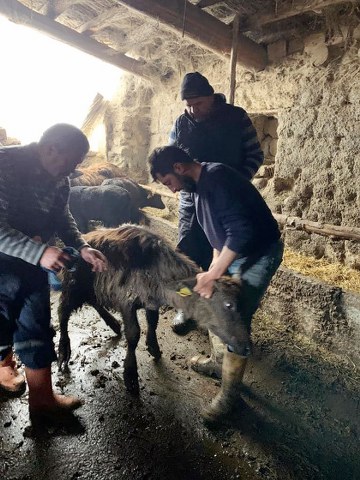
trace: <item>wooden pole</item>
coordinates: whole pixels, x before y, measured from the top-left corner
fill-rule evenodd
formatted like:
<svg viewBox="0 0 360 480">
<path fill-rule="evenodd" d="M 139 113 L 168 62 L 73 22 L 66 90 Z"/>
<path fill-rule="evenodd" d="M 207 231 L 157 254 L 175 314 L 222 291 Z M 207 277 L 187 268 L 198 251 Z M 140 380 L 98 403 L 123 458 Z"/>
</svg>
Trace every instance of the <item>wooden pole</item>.
<svg viewBox="0 0 360 480">
<path fill-rule="evenodd" d="M 232 44 L 230 60 L 230 87 L 229 104 L 234 105 L 235 94 L 236 80 L 236 70 L 238 51 L 238 44 L 239 22 L 239 14 L 236 14 L 233 20 L 233 29 Z"/>
</svg>

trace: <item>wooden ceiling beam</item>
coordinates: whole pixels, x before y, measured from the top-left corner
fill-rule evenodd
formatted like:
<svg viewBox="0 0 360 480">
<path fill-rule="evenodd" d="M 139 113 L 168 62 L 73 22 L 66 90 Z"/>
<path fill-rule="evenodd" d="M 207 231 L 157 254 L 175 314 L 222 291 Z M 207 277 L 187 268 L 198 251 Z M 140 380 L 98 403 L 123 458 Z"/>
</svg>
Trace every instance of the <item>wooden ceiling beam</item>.
<svg viewBox="0 0 360 480">
<path fill-rule="evenodd" d="M 196 4 L 196 6 L 200 8 L 205 8 L 214 5 L 218 3 L 221 3 L 221 0 L 199 0 Z"/>
<path fill-rule="evenodd" d="M 258 14 L 251 16 L 244 20 L 244 22 L 241 28 L 242 31 L 249 31 L 260 28 L 260 27 L 286 19 L 312 11 L 317 12 L 327 7 L 348 3 L 351 1 L 348 0 L 296 0 L 291 3 L 291 7 L 281 7 L 276 11 L 269 14 Z M 358 0 L 350 2 L 353 3 L 360 3 Z"/>
<path fill-rule="evenodd" d="M 106 46 L 85 35 L 79 33 L 24 6 L 23 4 L 16 0 L 0 0 L 0 14 L 2 14 L 15 23 L 24 25 L 38 30 L 45 33 L 53 38 L 109 63 L 140 77 L 146 77 L 146 65 L 138 60 L 133 59 Z"/>
<path fill-rule="evenodd" d="M 114 20 L 114 16 L 118 14 L 121 8 L 118 4 L 117 6 L 107 9 L 98 15 L 89 20 L 85 23 L 79 26 L 77 29 L 78 32 L 84 34 L 82 33 L 90 34 L 95 33 L 103 28 L 112 24 Z"/>
<path fill-rule="evenodd" d="M 161 22 L 177 32 L 184 33 L 194 42 L 218 54 L 230 56 L 232 43 L 232 30 L 229 26 L 192 4 L 183 0 L 117 0 L 117 2 L 134 10 L 140 12 Z M 267 54 L 264 48 L 244 35 L 238 34 L 238 49 L 237 62 L 247 67 L 261 70 L 265 68 L 267 64 Z"/>
<path fill-rule="evenodd" d="M 48 0 L 46 6 L 46 10 L 41 12 L 45 14 L 50 18 L 55 19 L 59 16 L 65 11 L 73 5 L 77 4 L 81 2 L 81 0 Z"/>
</svg>

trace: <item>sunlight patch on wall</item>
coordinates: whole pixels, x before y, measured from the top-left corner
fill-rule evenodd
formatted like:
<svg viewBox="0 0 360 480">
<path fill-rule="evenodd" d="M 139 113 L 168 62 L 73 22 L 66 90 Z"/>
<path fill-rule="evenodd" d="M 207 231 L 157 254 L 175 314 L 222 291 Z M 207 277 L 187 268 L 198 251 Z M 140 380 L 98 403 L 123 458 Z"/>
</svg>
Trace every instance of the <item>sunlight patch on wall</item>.
<svg viewBox="0 0 360 480">
<path fill-rule="evenodd" d="M 53 39 L 33 29 L 15 24 L 0 16 L 1 73 L 0 78 L 0 96 L 1 100 L 0 117 L 0 126 L 6 129 L 8 136 L 15 137 L 25 144 L 39 139 L 43 131 L 55 123 L 64 122 L 81 127 L 96 94 L 100 92 L 106 99 L 111 99 L 121 80 L 123 72 L 118 68 Z"/>
</svg>

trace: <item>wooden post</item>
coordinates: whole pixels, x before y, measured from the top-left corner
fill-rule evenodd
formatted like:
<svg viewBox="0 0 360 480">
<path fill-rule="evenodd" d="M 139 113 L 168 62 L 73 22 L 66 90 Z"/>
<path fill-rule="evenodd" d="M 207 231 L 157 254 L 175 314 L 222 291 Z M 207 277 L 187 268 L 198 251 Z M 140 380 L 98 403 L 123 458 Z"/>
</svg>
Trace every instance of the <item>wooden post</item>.
<svg viewBox="0 0 360 480">
<path fill-rule="evenodd" d="M 236 14 L 233 20 L 233 27 L 232 44 L 230 60 L 230 88 L 229 103 L 233 105 L 235 96 L 236 78 L 236 70 L 238 50 L 238 43 L 239 21 L 239 14 Z"/>
</svg>

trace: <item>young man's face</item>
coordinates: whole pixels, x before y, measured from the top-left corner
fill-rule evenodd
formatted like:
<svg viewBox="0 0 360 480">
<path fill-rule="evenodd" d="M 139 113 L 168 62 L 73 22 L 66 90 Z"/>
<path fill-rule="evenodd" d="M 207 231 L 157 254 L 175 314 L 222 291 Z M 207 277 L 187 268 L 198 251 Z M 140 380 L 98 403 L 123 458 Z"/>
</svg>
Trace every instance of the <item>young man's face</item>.
<svg viewBox="0 0 360 480">
<path fill-rule="evenodd" d="M 56 146 L 50 145 L 46 145 L 42 152 L 40 159 L 43 167 L 50 175 L 56 178 L 59 177 L 63 177 L 67 176 L 74 171 L 77 165 L 83 161 L 84 155 L 80 155 L 78 152 L 74 152 L 60 151 Z"/>
<path fill-rule="evenodd" d="M 210 115 L 213 105 L 214 99 L 214 95 L 209 95 L 211 96 L 195 97 L 197 98 L 185 99 L 186 110 L 189 114 L 195 121 L 200 122 L 206 119 Z"/>
<path fill-rule="evenodd" d="M 179 192 L 180 190 L 184 190 L 190 193 L 196 191 L 196 185 L 195 181 L 191 178 L 187 176 L 181 175 L 174 173 L 170 173 L 163 176 L 161 174 L 157 174 L 157 180 L 165 186 L 169 188 L 173 193 Z"/>
</svg>

